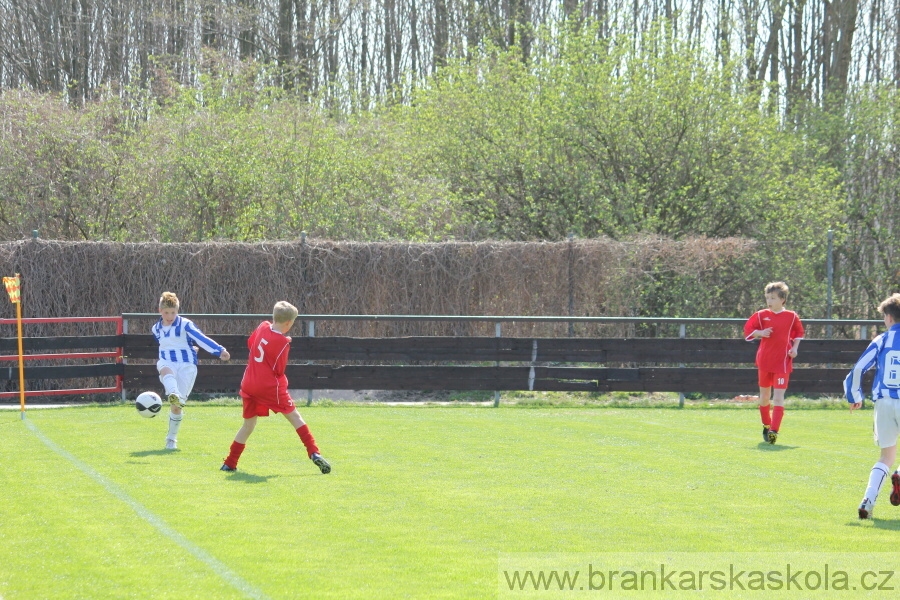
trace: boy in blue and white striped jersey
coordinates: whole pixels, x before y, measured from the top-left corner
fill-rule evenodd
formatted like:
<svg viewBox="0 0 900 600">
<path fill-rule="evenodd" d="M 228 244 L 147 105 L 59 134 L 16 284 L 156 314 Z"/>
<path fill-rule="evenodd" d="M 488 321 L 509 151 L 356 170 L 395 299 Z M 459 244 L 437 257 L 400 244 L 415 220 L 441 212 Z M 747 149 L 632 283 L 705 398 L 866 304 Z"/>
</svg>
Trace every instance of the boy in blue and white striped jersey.
<svg viewBox="0 0 900 600">
<path fill-rule="evenodd" d="M 858 509 L 859 519 L 869 519 L 881 487 L 896 458 L 898 437 L 900 433 L 900 293 L 895 293 L 882 302 L 878 309 L 884 316 L 884 321 L 887 331 L 874 339 L 860 357 L 844 381 L 845 394 L 851 410 L 860 408 L 864 398 L 862 387 L 863 374 L 874 367 L 876 369 L 872 386 L 872 398 L 874 405 L 874 438 L 881 451 L 879 461 L 873 466 L 863 500 Z M 893 487 L 890 499 L 892 505 L 900 507 L 900 472 L 895 471 L 891 477 Z"/>
<path fill-rule="evenodd" d="M 159 301 L 160 319 L 152 326 L 151 331 L 160 347 L 157 365 L 160 380 L 164 387 L 166 396 L 170 404 L 169 425 L 166 440 L 166 449 L 176 449 L 178 432 L 183 418 L 183 409 L 196 380 L 198 358 L 197 345 L 223 361 L 229 361 L 230 355 L 226 349 L 208 337 L 190 320 L 177 315 L 181 304 L 178 298 L 173 292 L 164 292 Z"/>
</svg>

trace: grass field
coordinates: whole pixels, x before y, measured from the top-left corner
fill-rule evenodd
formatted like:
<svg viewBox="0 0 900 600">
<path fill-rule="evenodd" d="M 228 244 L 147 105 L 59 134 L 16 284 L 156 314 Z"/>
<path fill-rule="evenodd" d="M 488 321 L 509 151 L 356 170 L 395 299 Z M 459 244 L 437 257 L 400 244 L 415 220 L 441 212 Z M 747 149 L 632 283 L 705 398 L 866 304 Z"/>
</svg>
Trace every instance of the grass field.
<svg viewBox="0 0 900 600">
<path fill-rule="evenodd" d="M 480 598 L 507 597 L 499 565 L 510 557 L 564 555 L 568 560 L 611 553 L 867 553 L 893 550 L 900 539 L 900 508 L 891 507 L 884 489 L 872 522 L 859 522 L 855 511 L 877 452 L 871 440 L 871 411 L 788 410 L 778 445 L 762 444 L 756 409 L 587 408 L 319 406 L 300 408 L 334 470 L 322 476 L 302 452 L 300 441 L 282 417 L 261 419 L 235 474 L 217 470 L 241 421 L 238 405 L 189 404 L 176 452 L 162 450 L 166 418 L 141 419 L 129 405 L 30 410 L 24 422 L 17 411 L 0 411 L 0 597 L 4 600 L 50 598 Z M 562 593 L 525 594 L 521 597 L 570 597 Z M 618 597 L 582 591 L 571 597 Z M 747 597 L 809 597 L 758 593 Z"/>
</svg>

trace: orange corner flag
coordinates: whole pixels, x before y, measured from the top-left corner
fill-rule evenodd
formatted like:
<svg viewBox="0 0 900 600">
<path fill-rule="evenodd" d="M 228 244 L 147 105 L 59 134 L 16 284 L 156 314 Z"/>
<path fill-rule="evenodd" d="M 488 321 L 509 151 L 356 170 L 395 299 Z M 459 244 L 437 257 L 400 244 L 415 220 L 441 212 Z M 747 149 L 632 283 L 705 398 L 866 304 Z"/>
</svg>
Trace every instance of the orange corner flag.
<svg viewBox="0 0 900 600">
<path fill-rule="evenodd" d="M 23 344 L 22 321 L 22 306 L 20 300 L 20 277 L 17 272 L 14 277 L 3 277 L 3 282 L 12 303 L 16 305 L 18 340 L 19 385 L 21 413 L 21 417 L 24 421 L 25 415 L 25 398 L 24 359 Z"/>
<path fill-rule="evenodd" d="M 18 304 L 20 301 L 20 280 L 18 272 L 14 277 L 3 277 L 3 282 L 10 299 L 13 304 Z"/>
</svg>

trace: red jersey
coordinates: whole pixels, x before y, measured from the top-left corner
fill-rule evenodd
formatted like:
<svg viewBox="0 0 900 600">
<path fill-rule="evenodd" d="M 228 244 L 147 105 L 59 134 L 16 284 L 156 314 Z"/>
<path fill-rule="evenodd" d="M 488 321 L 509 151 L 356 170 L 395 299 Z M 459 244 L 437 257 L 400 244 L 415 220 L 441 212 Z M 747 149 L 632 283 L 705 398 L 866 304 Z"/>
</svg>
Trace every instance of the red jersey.
<svg viewBox="0 0 900 600">
<path fill-rule="evenodd" d="M 788 354 L 794 340 L 803 338 L 804 329 L 798 316 L 795 312 L 785 309 L 777 313 L 767 309 L 763 309 L 752 315 L 744 325 L 745 340 L 753 340 L 752 335 L 753 331 L 766 329 L 772 327 L 771 336 L 759 338 L 760 344 L 756 357 L 756 364 L 760 371 L 775 373 L 792 373 L 792 359 Z"/>
<path fill-rule="evenodd" d="M 240 394 L 242 398 L 277 404 L 284 400 L 290 401 L 287 378 L 285 372 L 290 346 L 289 337 L 272 329 L 272 323 L 265 321 L 258 326 L 248 339 L 248 346 L 250 353 L 241 384 Z"/>
</svg>

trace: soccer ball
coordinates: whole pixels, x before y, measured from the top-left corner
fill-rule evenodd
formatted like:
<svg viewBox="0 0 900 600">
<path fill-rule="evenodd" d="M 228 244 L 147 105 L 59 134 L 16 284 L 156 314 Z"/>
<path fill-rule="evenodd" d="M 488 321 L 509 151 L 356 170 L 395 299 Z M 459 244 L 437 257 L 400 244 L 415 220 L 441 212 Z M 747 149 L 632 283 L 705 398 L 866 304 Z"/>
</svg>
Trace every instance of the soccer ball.
<svg viewBox="0 0 900 600">
<path fill-rule="evenodd" d="M 135 403 L 135 406 L 139 414 L 144 417 L 149 418 L 155 417 L 160 411 L 162 407 L 162 400 L 160 396 L 154 392 L 150 391 L 145 391 L 137 396 Z"/>
</svg>

